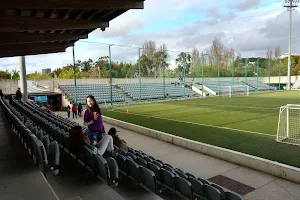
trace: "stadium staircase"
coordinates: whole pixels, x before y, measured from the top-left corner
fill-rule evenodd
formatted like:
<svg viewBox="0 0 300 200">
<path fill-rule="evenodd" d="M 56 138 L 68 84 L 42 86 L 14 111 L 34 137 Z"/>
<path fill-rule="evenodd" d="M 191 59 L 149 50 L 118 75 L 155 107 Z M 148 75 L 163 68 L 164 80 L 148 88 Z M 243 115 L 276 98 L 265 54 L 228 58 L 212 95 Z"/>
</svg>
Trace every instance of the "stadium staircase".
<svg viewBox="0 0 300 200">
<path fill-rule="evenodd" d="M 257 90 L 258 90 L 258 88 L 254 86 L 253 86 L 247 82 L 243 81 L 240 82 L 242 83 L 249 86 L 249 91 L 254 90 L 252 89 Z"/>
<path fill-rule="evenodd" d="M 125 102 L 129 103 L 127 102 L 133 102 L 132 98 L 130 98 L 130 96 L 123 91 L 118 85 L 113 85 L 113 87 L 116 91 L 125 101 Z"/>
<path fill-rule="evenodd" d="M 298 77 L 292 86 L 293 87 L 291 88 L 295 90 L 300 89 L 300 80 Z"/>
</svg>

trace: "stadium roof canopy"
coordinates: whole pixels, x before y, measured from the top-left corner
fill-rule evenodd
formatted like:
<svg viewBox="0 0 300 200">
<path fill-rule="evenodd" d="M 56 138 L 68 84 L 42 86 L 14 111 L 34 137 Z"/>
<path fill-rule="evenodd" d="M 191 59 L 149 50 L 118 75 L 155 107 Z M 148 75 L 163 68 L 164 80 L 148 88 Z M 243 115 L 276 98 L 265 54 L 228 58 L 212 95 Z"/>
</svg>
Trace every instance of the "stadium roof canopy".
<svg viewBox="0 0 300 200">
<path fill-rule="evenodd" d="M 103 31 L 109 27 L 109 22 L 120 15 L 131 9 L 143 9 L 144 5 L 144 0 L 3 0 L 0 4 L 0 58 L 5 57 L 31 55 L 49 53 L 64 52 L 67 47 L 72 46 L 77 40 L 87 38 L 89 33 L 98 28 Z"/>
</svg>

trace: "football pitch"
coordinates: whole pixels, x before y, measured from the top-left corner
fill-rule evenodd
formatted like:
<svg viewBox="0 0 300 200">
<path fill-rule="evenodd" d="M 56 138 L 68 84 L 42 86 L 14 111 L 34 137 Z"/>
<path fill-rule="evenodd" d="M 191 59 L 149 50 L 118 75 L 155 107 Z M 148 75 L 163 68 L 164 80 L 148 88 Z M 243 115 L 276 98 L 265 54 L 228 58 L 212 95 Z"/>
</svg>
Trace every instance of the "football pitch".
<svg viewBox="0 0 300 200">
<path fill-rule="evenodd" d="M 294 146 L 275 142 L 278 123 L 279 107 L 288 104 L 300 104 L 300 91 L 289 91 L 287 92 L 281 92 L 254 94 L 250 94 L 250 96 L 216 97 L 173 101 L 133 105 L 129 106 L 122 106 L 102 111 L 104 115 L 110 117 L 160 131 L 197 141 L 253 155 L 290 165 L 300 167 L 300 146 Z M 126 112 L 128 108 L 128 115 Z"/>
</svg>

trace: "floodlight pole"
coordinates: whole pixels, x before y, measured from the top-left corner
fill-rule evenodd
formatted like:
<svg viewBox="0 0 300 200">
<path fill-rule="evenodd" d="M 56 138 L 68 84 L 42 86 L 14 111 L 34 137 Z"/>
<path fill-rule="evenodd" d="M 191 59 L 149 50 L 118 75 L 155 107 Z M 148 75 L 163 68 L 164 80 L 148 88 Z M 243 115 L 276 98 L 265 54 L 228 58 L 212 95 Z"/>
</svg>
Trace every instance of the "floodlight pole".
<svg viewBox="0 0 300 200">
<path fill-rule="evenodd" d="M 286 7 L 289 12 L 289 36 L 288 58 L 288 66 L 287 79 L 288 77 L 287 84 L 287 90 L 290 90 L 291 86 L 291 43 L 292 25 L 292 12 L 294 9 L 295 8 L 299 6 L 299 0 L 285 0 L 283 3 L 283 7 Z"/>
<path fill-rule="evenodd" d="M 140 50 L 144 48 L 139 48 L 138 51 L 138 67 L 139 81 L 139 101 L 141 101 L 141 74 L 140 63 L 140 59 L 141 55 L 140 54 Z"/>
<path fill-rule="evenodd" d="M 75 104 L 77 104 L 77 88 L 76 75 L 76 71 L 75 56 L 75 52 L 74 47 L 75 49 L 75 43 L 72 50 L 73 52 L 72 51 L 73 55 L 73 64 L 74 76 L 74 80 L 75 94 Z"/>
<path fill-rule="evenodd" d="M 111 51 L 111 46 L 115 45 L 114 44 L 110 44 L 109 47 L 109 60 L 110 74 L 110 104 L 113 105 L 112 90 L 112 66 Z"/>
<path fill-rule="evenodd" d="M 186 72 L 186 56 L 187 56 L 185 52 L 184 56 L 184 60 L 182 61 L 184 61 L 183 66 L 184 72 L 183 70 L 183 74 L 184 78 L 183 76 L 184 80 L 184 99 L 186 95 L 185 84 L 186 78 L 185 80 Z"/>
<path fill-rule="evenodd" d="M 163 88 L 164 98 L 166 98 L 165 82 L 166 75 L 165 70 L 165 49 L 163 49 L 162 54 L 162 62 L 163 76 Z"/>
</svg>

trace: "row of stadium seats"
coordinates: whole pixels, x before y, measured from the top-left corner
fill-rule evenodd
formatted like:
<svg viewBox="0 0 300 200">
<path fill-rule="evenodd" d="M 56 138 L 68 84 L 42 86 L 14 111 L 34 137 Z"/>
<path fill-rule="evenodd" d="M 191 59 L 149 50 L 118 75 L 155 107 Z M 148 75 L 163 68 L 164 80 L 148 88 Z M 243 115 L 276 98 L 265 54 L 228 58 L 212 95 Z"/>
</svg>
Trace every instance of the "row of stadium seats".
<svg viewBox="0 0 300 200">
<path fill-rule="evenodd" d="M 68 97 L 71 102 L 76 100 L 75 99 L 77 98 L 77 102 L 80 103 L 85 104 L 86 102 L 86 97 L 91 94 L 92 95 L 96 98 L 97 102 L 100 103 L 110 102 L 111 98 L 111 87 L 104 84 L 92 84 L 90 85 L 77 85 L 76 88 L 76 96 L 75 93 L 75 86 L 71 85 L 61 85 L 60 88 Z M 120 95 L 118 92 L 117 93 L 113 87 L 112 94 L 112 101 L 115 102 L 123 102 L 124 100 Z"/>
<path fill-rule="evenodd" d="M 266 84 L 259 81 L 246 81 L 248 82 L 242 81 L 234 81 L 234 83 L 231 81 L 204 81 L 203 84 L 204 85 L 214 91 L 218 94 L 220 91 L 220 94 L 229 92 L 222 86 L 231 86 L 235 93 L 245 93 L 247 92 L 247 88 L 250 92 L 260 91 L 264 91 L 269 90 L 269 86 Z M 270 86 L 271 91 L 272 90 L 276 90 L 276 88 Z M 202 85 L 202 82 L 198 82 L 194 84 Z M 247 87 L 246 86 L 249 85 L 248 89 Z M 246 87 L 241 87 L 244 86 Z"/>
<path fill-rule="evenodd" d="M 117 167 L 116 161 L 112 158 L 106 158 L 106 159 L 99 155 L 94 155 L 89 148 L 84 148 L 84 151 L 77 155 L 74 155 L 68 151 L 68 140 L 69 136 L 68 133 L 70 129 L 74 126 L 78 125 L 78 124 L 65 119 L 55 115 L 44 112 L 46 111 L 41 112 L 30 104 L 26 102 L 23 102 L 24 106 L 25 106 L 24 110 L 28 109 L 32 109 L 36 114 L 35 116 L 40 115 L 34 119 L 39 125 L 46 127 L 46 133 L 48 133 L 50 140 L 57 141 L 61 149 L 65 150 L 68 153 L 74 158 L 84 164 L 84 166 L 97 175 L 103 178 L 102 179 L 106 181 L 108 185 L 116 183 L 119 176 L 118 165 Z M 90 162 L 90 157 L 95 158 L 95 162 Z"/>
<path fill-rule="evenodd" d="M 164 90 L 167 97 L 182 97 L 192 93 L 192 94 L 196 94 L 189 88 L 184 88 L 180 86 L 176 86 L 172 84 L 168 83 L 165 84 L 165 89 L 163 84 L 161 83 L 142 83 L 141 86 L 138 84 L 119 84 L 118 87 L 119 87 L 134 100 L 139 100 L 140 90 L 141 87 L 141 98 L 142 100 L 151 99 L 157 99 L 164 98 Z"/>
<path fill-rule="evenodd" d="M 276 90 L 276 88 L 268 85 L 269 84 L 266 84 L 260 81 L 254 80 L 249 80 L 247 81 L 241 81 L 244 82 L 246 84 L 247 84 L 252 87 L 259 91 L 275 90 Z"/>
<path fill-rule="evenodd" d="M 187 198 L 192 199 L 195 197 L 204 197 L 213 200 L 239 200 L 243 198 L 204 179 L 196 178 L 192 174 L 186 173 L 168 164 L 156 159 L 141 151 L 135 150 L 130 148 L 128 152 L 125 152 L 121 150 L 116 150 L 115 158 L 105 158 L 92 152 L 87 148 L 79 155 L 70 155 L 84 163 L 87 168 L 107 181 L 107 184 L 113 184 L 117 183 L 119 176 L 119 171 L 131 178 L 145 187 L 155 192 L 161 191 L 167 189 Z M 48 112 L 27 102 L 22 102 L 23 105 L 13 102 L 14 106 L 20 110 L 24 115 L 21 117 L 28 118 L 27 126 L 37 128 L 32 123 L 32 121 L 39 127 L 43 129 L 47 133 L 50 140 L 55 141 L 59 144 L 60 148 L 68 152 L 68 131 L 77 124 L 68 120 Z"/>
<path fill-rule="evenodd" d="M 42 171 L 45 177 L 47 177 L 47 172 L 51 171 L 55 174 L 59 174 L 60 163 L 59 165 L 60 156 L 60 152 L 59 147 L 57 142 L 55 141 L 50 142 L 49 138 L 47 136 L 43 136 L 44 131 L 43 129 L 39 129 L 35 126 L 29 122 L 28 118 L 21 112 L 14 108 L 6 101 L 1 98 L 0 103 L 2 107 L 7 118 L 11 124 L 14 131 L 27 150 L 29 154 L 32 158 L 35 157 L 36 162 L 37 166 L 42 168 Z"/>
<path fill-rule="evenodd" d="M 140 150 L 136 150 L 129 148 L 128 152 L 120 150 L 116 158 L 121 173 L 138 182 L 144 185 L 149 189 L 156 193 L 160 192 L 164 189 L 168 189 L 168 190 L 178 194 L 184 198 L 191 199 L 203 199 L 203 198 L 211 200 L 242 200 L 243 198 L 239 195 L 225 189 L 220 186 L 208 181 L 208 180 L 201 178 L 197 178 L 193 175 L 189 173 L 185 173 L 183 170 L 173 167 L 173 166 L 155 158 Z"/>
</svg>

